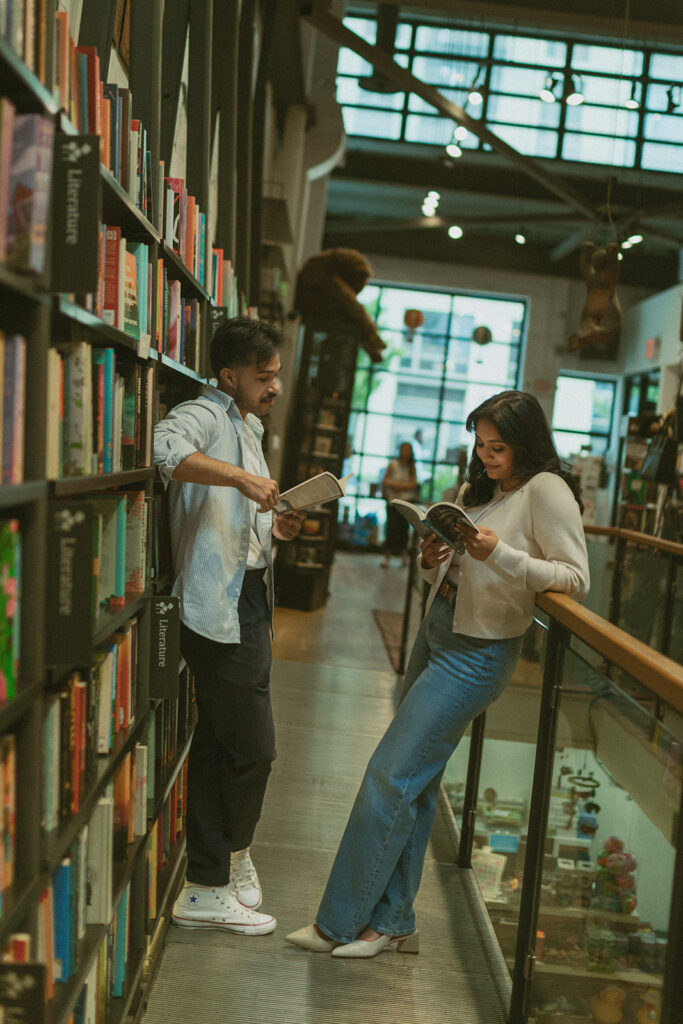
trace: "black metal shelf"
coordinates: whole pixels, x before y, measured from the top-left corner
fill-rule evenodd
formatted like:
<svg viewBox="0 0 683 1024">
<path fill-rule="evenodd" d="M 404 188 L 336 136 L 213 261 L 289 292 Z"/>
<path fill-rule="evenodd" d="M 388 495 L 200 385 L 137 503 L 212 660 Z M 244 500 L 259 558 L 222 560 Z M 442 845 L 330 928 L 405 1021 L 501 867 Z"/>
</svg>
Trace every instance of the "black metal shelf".
<svg viewBox="0 0 683 1024">
<path fill-rule="evenodd" d="M 26 687 L 22 687 L 15 697 L 0 706 L 0 734 L 11 730 L 15 723 L 31 709 L 35 701 L 40 698 L 42 691 L 42 684 L 38 682 L 33 682 Z"/>
<path fill-rule="evenodd" d="M 55 116 L 59 110 L 55 99 L 47 88 L 39 79 L 24 63 L 5 38 L 0 38 L 0 90 L 2 94 L 10 96 L 20 112 L 37 112 Z"/>
<path fill-rule="evenodd" d="M 18 484 L 0 486 L 0 510 L 6 511 L 20 508 L 33 503 L 45 497 L 47 493 L 47 485 L 45 481 L 29 481 Z"/>
<path fill-rule="evenodd" d="M 14 296 L 18 295 L 34 303 L 48 304 L 51 300 L 51 296 L 42 277 L 32 274 L 18 274 L 4 264 L 0 264 L 0 289 L 9 292 Z"/>
<path fill-rule="evenodd" d="M 165 354 L 152 349 L 150 352 L 150 358 L 155 359 L 159 362 L 160 368 L 166 371 L 170 370 L 180 375 L 188 378 L 198 383 L 205 385 L 208 383 L 208 379 L 202 376 L 195 371 L 171 358 Z"/>
<path fill-rule="evenodd" d="M 159 252 L 171 277 L 180 281 L 185 293 L 189 293 L 194 297 L 205 300 L 213 305 L 213 301 L 210 295 L 195 277 L 179 256 L 165 242 L 161 241 Z"/>
<path fill-rule="evenodd" d="M 142 359 L 147 359 L 147 354 L 140 352 L 140 339 L 106 323 L 94 314 L 68 299 L 65 295 L 57 295 L 56 300 L 56 309 L 58 314 L 67 320 L 76 322 L 86 327 L 102 341 L 127 350 Z"/>
<path fill-rule="evenodd" d="M 53 482 L 51 486 L 51 493 L 53 497 L 66 497 L 92 491 L 108 490 L 116 488 L 144 482 L 153 478 L 155 471 L 153 467 L 142 467 L 137 469 L 105 474 L 96 474 L 85 476 L 63 477 Z"/>
<path fill-rule="evenodd" d="M 154 225 L 150 222 L 128 193 L 105 166 L 100 164 L 100 174 L 102 182 L 102 212 L 106 223 L 113 223 L 121 227 L 123 233 L 128 240 L 133 239 L 151 244 L 160 244 L 161 237 Z"/>
</svg>

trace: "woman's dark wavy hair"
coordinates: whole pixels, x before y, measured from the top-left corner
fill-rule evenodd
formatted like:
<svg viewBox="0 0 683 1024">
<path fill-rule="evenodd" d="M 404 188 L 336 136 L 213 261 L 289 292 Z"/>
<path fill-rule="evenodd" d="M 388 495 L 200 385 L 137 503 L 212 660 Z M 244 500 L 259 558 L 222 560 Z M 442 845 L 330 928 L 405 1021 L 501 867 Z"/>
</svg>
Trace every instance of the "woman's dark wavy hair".
<svg viewBox="0 0 683 1024">
<path fill-rule="evenodd" d="M 533 395 L 519 391 L 503 391 L 487 399 L 469 414 L 466 421 L 466 429 L 473 434 L 480 420 L 487 420 L 495 426 L 501 438 L 513 451 L 513 475 L 524 483 L 540 472 L 549 472 L 560 476 L 569 486 L 583 513 L 583 507 L 578 482 L 559 458 L 545 415 L 538 401 Z M 468 488 L 463 496 L 465 506 L 475 506 L 488 502 L 493 495 L 494 483 L 487 475 L 483 462 L 478 456 L 475 443 L 467 471 Z"/>
</svg>

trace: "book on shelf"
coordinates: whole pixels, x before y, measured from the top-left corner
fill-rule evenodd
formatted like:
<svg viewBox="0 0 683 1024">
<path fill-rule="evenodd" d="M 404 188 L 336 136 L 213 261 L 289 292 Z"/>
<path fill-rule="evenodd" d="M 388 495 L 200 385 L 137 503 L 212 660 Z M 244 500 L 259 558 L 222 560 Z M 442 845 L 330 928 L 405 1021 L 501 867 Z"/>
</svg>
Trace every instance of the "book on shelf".
<svg viewBox="0 0 683 1024">
<path fill-rule="evenodd" d="M 121 861 L 126 860 L 131 818 L 134 818 L 134 796 L 131 790 L 131 767 L 132 753 L 128 751 L 116 769 L 113 782 L 113 800 L 114 804 L 113 831 L 113 856 L 115 861 Z"/>
<path fill-rule="evenodd" d="M 2 439 L 0 448 L 1 474 L 0 480 L 3 485 L 21 483 L 24 479 L 25 413 L 26 375 L 26 339 L 20 334 L 7 335 L 0 329 L 0 372 L 2 376 L 2 415 L 0 419 L 0 431 Z"/>
<path fill-rule="evenodd" d="M 476 525 L 461 507 L 451 502 L 437 502 L 426 511 L 413 503 L 398 499 L 393 499 L 390 504 L 399 511 L 419 535 L 423 537 L 430 533 L 436 534 L 446 544 L 458 551 L 464 550 L 463 536 L 458 527 L 462 524 L 478 532 Z"/>
<path fill-rule="evenodd" d="M 134 254 L 125 247 L 124 252 L 124 279 L 123 302 L 123 312 L 122 323 L 124 332 L 135 338 L 139 338 L 140 327 L 139 322 L 138 273 L 136 259 Z"/>
<path fill-rule="evenodd" d="M 129 947 L 130 927 L 130 916 L 129 912 L 130 898 L 130 881 L 124 890 L 118 905 L 113 923 L 114 934 L 113 945 L 112 979 L 111 994 L 113 998 L 122 998 L 124 991 L 124 986 Z"/>
<path fill-rule="evenodd" d="M 0 520 L 0 571 L 3 583 L 0 593 L 0 704 L 15 697 L 20 669 L 20 657 L 22 580 L 22 539 L 19 520 L 14 518 Z"/>
<path fill-rule="evenodd" d="M 16 109 L 11 100 L 6 97 L 0 97 L 0 262 L 4 263 L 6 258 L 7 230 L 9 207 L 9 193 L 12 150 L 12 142 Z"/>
<path fill-rule="evenodd" d="M 6 734 L 0 738 L 0 796 L 2 800 L 2 832 L 0 838 L 0 912 L 4 903 L 6 894 L 10 892 L 14 883 L 15 875 L 17 777 L 16 752 L 16 743 L 14 735 Z"/>
<path fill-rule="evenodd" d="M 74 959 L 74 943 L 72 938 L 75 934 L 74 908 L 72 904 L 72 873 L 76 870 L 71 857 L 67 856 L 63 858 L 53 873 L 52 878 L 54 916 L 54 934 L 53 959 L 56 982 L 67 982 L 75 968 Z"/>
<path fill-rule="evenodd" d="M 1 962 L 10 963 L 26 963 L 32 960 L 32 938 L 30 934 L 25 932 L 16 932 L 9 935 L 5 941 L 2 952 Z"/>
<path fill-rule="evenodd" d="M 47 232 L 52 171 L 54 123 L 50 118 L 37 114 L 18 114 L 13 118 L 12 148 L 10 164 L 6 250 L 6 260 L 11 269 L 41 274 L 44 270 L 46 262 Z"/>
<path fill-rule="evenodd" d="M 332 473 L 325 471 L 300 483 L 280 494 L 279 500 L 274 509 L 277 513 L 306 510 L 337 499 L 345 494 L 348 481 L 352 477 L 352 473 L 340 479 L 336 478 Z"/>
<path fill-rule="evenodd" d="M 136 743 L 135 752 L 135 802 L 134 831 L 135 835 L 144 835 L 147 830 L 147 799 L 148 777 L 148 746 L 141 743 Z"/>
<path fill-rule="evenodd" d="M 107 225 L 105 229 L 103 281 L 102 318 L 104 322 L 120 330 L 124 329 L 125 294 L 126 276 L 126 241 L 118 225 Z"/>
<path fill-rule="evenodd" d="M 87 864 L 86 920 L 88 924 L 107 924 L 112 918 L 113 860 L 114 808 L 111 783 L 98 801 L 89 823 Z"/>
</svg>

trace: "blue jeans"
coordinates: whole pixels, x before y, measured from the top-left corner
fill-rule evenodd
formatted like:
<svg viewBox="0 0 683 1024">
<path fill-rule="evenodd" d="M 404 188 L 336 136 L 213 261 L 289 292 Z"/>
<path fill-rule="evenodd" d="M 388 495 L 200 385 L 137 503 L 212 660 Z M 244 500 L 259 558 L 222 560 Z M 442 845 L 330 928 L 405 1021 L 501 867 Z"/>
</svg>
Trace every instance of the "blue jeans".
<svg viewBox="0 0 683 1024">
<path fill-rule="evenodd" d="M 453 609 L 446 599 L 437 596 L 418 633 L 407 668 L 399 708 L 369 762 L 346 827 L 315 920 L 324 934 L 343 944 L 352 941 L 367 927 L 387 935 L 403 935 L 415 931 L 414 900 L 418 891 L 427 845 L 436 811 L 440 783 L 446 764 L 470 722 L 501 695 L 514 670 L 523 638 L 497 640 L 473 638 L 452 632 Z"/>
</svg>

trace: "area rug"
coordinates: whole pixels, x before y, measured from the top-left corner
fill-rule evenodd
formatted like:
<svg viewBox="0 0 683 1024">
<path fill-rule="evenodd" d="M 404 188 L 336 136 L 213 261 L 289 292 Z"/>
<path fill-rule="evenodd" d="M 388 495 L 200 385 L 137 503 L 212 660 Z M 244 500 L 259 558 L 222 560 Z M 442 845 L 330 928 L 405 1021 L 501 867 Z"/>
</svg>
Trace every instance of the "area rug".
<svg viewBox="0 0 683 1024">
<path fill-rule="evenodd" d="M 373 614 L 384 643 L 391 666 L 395 672 L 399 672 L 401 636 L 403 625 L 403 613 L 373 609 Z"/>
</svg>

